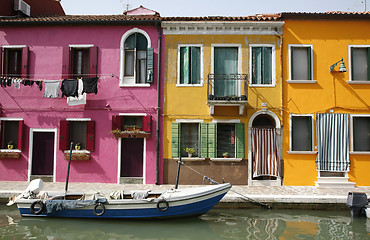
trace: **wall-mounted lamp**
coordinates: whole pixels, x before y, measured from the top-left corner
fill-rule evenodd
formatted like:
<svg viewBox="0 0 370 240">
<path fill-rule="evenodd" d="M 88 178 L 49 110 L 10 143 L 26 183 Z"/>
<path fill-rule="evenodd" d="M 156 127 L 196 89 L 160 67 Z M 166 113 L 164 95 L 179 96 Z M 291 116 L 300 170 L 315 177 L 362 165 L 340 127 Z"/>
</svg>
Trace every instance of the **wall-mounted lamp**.
<svg viewBox="0 0 370 240">
<path fill-rule="evenodd" d="M 333 71 L 336 65 L 340 62 L 339 72 L 346 72 L 347 70 L 344 63 L 343 58 L 342 59 L 330 66 L 330 72 L 334 72 Z"/>
</svg>

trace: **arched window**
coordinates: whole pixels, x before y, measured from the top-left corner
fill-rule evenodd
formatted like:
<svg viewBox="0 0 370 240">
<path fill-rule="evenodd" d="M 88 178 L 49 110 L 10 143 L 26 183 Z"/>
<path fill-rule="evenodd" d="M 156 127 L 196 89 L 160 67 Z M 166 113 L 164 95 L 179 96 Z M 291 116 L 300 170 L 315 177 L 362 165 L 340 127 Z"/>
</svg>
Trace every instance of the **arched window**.
<svg viewBox="0 0 370 240">
<path fill-rule="evenodd" d="M 123 78 L 123 85 L 132 85 L 150 83 L 152 82 L 153 74 L 153 48 L 150 48 L 148 42 L 148 37 L 141 33 L 137 31 L 128 34 L 126 33 L 123 37 L 123 53 L 123 74 L 121 74 L 121 78 Z"/>
</svg>

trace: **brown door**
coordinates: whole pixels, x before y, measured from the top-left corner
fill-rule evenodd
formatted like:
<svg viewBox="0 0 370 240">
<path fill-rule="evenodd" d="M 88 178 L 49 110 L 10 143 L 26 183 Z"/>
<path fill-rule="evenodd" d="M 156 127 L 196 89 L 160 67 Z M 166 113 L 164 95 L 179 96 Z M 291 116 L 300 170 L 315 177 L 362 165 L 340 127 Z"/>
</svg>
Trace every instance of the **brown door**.
<svg viewBox="0 0 370 240">
<path fill-rule="evenodd" d="M 31 175 L 53 175 L 54 155 L 54 132 L 34 132 L 33 137 L 33 141 L 32 164 L 32 168 Z"/>
<path fill-rule="evenodd" d="M 143 177 L 143 149 L 144 139 L 142 138 L 122 138 L 121 143 L 122 145 L 121 150 L 122 148 L 121 155 L 121 177 Z"/>
</svg>

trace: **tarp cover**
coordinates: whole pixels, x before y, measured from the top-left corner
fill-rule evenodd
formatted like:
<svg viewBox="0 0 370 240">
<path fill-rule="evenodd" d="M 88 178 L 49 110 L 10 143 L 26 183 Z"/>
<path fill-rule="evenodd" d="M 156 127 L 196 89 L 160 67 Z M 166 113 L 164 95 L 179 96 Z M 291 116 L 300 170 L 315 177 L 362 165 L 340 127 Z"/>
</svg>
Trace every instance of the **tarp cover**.
<svg viewBox="0 0 370 240">
<path fill-rule="evenodd" d="M 66 209 L 70 209 L 81 208 L 91 206 L 96 204 L 97 203 L 105 203 L 106 201 L 106 199 L 100 199 L 96 200 L 47 200 L 46 199 L 45 204 L 47 211 L 47 213 L 53 213 L 53 212 L 62 210 Z"/>
</svg>

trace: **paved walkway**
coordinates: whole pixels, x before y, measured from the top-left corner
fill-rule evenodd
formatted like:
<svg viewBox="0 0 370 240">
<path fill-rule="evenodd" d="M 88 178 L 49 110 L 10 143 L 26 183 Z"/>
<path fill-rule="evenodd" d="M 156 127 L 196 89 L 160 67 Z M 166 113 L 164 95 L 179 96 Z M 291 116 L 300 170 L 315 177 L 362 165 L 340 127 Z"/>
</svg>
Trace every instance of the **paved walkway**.
<svg viewBox="0 0 370 240">
<path fill-rule="evenodd" d="M 296 208 L 314 208 L 318 209 L 331 208 L 344 208 L 347 201 L 348 192 L 364 192 L 370 198 L 370 187 L 358 187 L 351 189 L 329 189 L 319 188 L 312 186 L 233 186 L 231 190 L 227 194 L 221 201 L 219 206 L 234 207 L 250 207 L 254 201 L 266 203 L 275 207 Z M 81 192 L 90 191 L 108 193 L 118 190 L 130 191 L 137 190 L 148 190 L 159 191 L 169 189 L 174 187 L 174 185 L 150 185 L 128 184 L 87 183 L 76 183 L 70 182 L 68 188 L 69 191 L 74 191 Z M 28 187 L 29 182 L 0 181 L 0 198 L 4 203 L 10 196 L 17 195 L 24 191 Z M 44 186 L 43 190 L 63 193 L 65 188 L 65 183 L 59 182 L 54 183 L 44 182 Z M 195 187 L 199 185 L 188 186 L 180 184 L 179 188 L 191 187 Z"/>
</svg>

